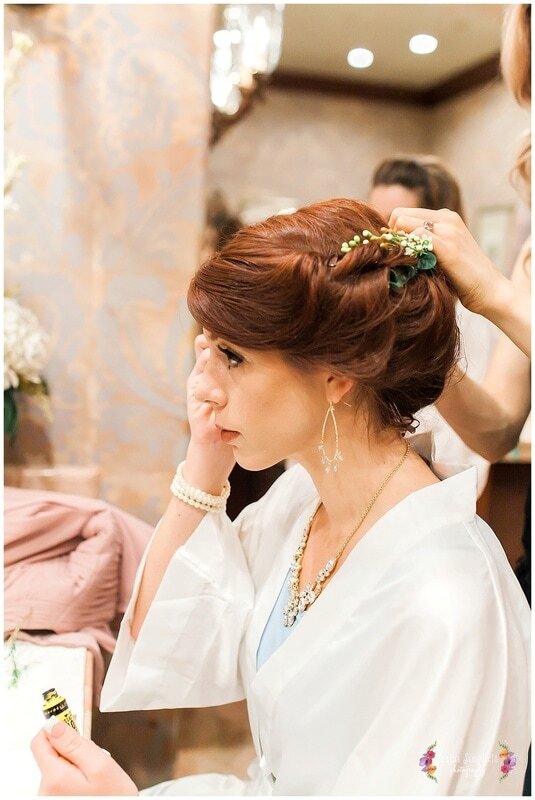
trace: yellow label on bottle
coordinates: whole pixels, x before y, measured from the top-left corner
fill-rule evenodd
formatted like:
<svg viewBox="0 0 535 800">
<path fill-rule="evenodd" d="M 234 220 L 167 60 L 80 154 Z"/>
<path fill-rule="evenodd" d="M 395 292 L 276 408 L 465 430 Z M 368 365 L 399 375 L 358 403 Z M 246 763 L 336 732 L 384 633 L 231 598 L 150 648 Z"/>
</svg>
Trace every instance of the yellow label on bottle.
<svg viewBox="0 0 535 800">
<path fill-rule="evenodd" d="M 55 717 L 58 720 L 62 720 L 78 732 L 78 729 L 73 715 L 69 707 L 65 698 L 60 695 L 54 690 L 50 690 L 44 693 L 45 699 L 42 708 L 45 718 Z"/>
</svg>

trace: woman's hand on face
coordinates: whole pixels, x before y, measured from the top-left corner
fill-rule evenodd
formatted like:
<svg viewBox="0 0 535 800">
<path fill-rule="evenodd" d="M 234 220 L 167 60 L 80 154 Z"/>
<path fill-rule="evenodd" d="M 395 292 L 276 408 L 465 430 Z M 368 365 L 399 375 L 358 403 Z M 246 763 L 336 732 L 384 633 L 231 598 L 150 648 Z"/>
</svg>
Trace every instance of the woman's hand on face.
<svg viewBox="0 0 535 800">
<path fill-rule="evenodd" d="M 413 233 L 432 239 L 434 251 L 440 266 L 451 280 L 462 304 L 471 311 L 486 316 L 494 301 L 509 283 L 505 277 L 483 252 L 466 227 L 460 216 L 456 213 L 447 209 L 433 210 L 418 208 L 397 208 L 392 211 L 388 225 L 393 230 Z M 426 219 L 434 224 L 432 232 L 422 226 Z"/>
<path fill-rule="evenodd" d="M 197 391 L 210 355 L 210 348 L 206 335 L 202 334 L 195 337 L 195 346 L 196 362 L 187 382 L 187 410 L 191 433 L 191 445 L 203 447 L 207 445 L 211 448 L 216 445 L 221 447 L 220 455 L 226 455 L 234 462 L 232 447 L 221 440 L 221 430 L 216 427 L 214 409 L 211 403 L 197 399 Z"/>
<path fill-rule="evenodd" d="M 210 354 L 209 340 L 202 334 L 195 337 L 195 348 L 196 362 L 187 380 L 187 410 L 191 433 L 191 440 L 197 444 L 204 445 L 211 445 L 220 443 L 220 432 L 215 425 L 213 408 L 212 404 L 199 399 L 197 394 Z"/>
<path fill-rule="evenodd" d="M 221 442 L 220 431 L 215 427 L 213 407 L 210 403 L 197 399 L 197 391 L 210 355 L 210 348 L 207 338 L 202 334 L 195 337 L 195 348 L 196 362 L 187 380 L 187 409 L 191 435 L 191 441 L 200 445 L 213 445 Z"/>
<path fill-rule="evenodd" d="M 138 789 L 127 774 L 107 752 L 90 740 L 84 738 L 66 723 L 60 721 L 55 724 L 49 734 L 43 728 L 31 741 L 31 750 L 41 772 L 41 781 L 38 794 L 48 796 L 131 796 L 139 794 Z"/>
</svg>

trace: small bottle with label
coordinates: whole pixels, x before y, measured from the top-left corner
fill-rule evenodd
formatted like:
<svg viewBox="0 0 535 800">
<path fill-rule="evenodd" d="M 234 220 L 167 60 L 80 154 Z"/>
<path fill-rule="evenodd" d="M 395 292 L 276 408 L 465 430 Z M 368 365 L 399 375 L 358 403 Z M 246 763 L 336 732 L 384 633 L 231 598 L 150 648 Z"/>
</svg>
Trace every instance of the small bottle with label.
<svg viewBox="0 0 535 800">
<path fill-rule="evenodd" d="M 65 698 L 57 693 L 55 687 L 43 693 L 43 704 L 42 708 L 44 716 L 48 719 L 54 716 L 57 720 L 61 720 L 70 725 L 74 730 L 78 731 L 75 719 L 69 707 Z"/>
</svg>

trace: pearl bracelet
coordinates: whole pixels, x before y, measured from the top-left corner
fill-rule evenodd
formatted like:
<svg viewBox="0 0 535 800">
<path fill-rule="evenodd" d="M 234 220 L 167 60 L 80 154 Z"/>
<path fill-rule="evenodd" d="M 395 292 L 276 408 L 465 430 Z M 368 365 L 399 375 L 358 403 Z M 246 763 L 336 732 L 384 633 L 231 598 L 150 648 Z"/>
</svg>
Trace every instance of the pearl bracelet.
<svg viewBox="0 0 535 800">
<path fill-rule="evenodd" d="M 214 512 L 225 511 L 226 507 L 226 502 L 230 494 L 230 484 L 228 480 L 226 481 L 221 495 L 212 495 L 188 484 L 185 480 L 182 473 L 182 468 L 185 462 L 184 460 L 178 467 L 170 488 L 174 496 L 187 504 L 199 509 L 209 512 Z"/>
</svg>

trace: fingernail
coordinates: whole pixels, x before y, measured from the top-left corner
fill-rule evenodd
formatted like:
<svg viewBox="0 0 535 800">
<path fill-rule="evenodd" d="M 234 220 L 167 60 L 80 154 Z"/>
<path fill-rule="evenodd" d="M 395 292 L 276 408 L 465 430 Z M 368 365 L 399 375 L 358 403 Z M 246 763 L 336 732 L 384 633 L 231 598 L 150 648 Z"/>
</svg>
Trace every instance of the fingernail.
<svg viewBox="0 0 535 800">
<path fill-rule="evenodd" d="M 105 748 L 101 748 L 102 751 L 106 754 L 111 757 L 111 753 L 107 750 Z"/>
<path fill-rule="evenodd" d="M 57 717 L 52 716 L 45 721 L 43 728 L 52 736 L 56 738 L 61 736 L 69 726 L 63 721 L 56 718 Z"/>
<path fill-rule="evenodd" d="M 52 730 L 58 722 L 57 718 L 53 716 L 47 718 L 43 724 L 43 729 L 49 734 L 50 734 Z"/>
<path fill-rule="evenodd" d="M 51 735 L 55 737 L 59 737 L 64 734 L 68 729 L 72 730 L 71 726 L 61 720 L 58 720 L 51 730 Z"/>
</svg>

